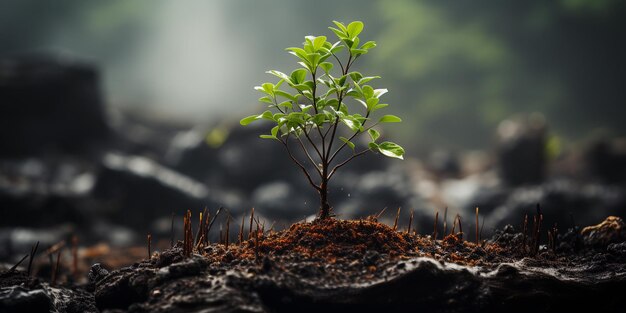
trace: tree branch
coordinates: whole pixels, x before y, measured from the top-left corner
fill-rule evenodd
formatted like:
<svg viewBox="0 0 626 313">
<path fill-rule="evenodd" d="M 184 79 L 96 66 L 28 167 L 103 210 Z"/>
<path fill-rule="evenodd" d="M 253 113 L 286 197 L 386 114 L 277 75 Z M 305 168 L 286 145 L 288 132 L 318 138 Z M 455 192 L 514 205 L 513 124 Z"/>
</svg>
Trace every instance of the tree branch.
<svg viewBox="0 0 626 313">
<path fill-rule="evenodd" d="M 289 156 L 294 163 L 301 169 L 307 178 L 309 182 L 316 190 L 320 191 L 322 189 L 314 183 L 310 175 L 306 169 L 293 155 L 290 150 L 288 145 L 288 141 L 289 137 L 288 137 L 284 140 L 286 141 L 279 140 L 283 144 L 287 151 Z"/>
<path fill-rule="evenodd" d="M 312 139 L 308 134 L 305 127 L 301 126 L 300 126 L 305 136 L 309 142 L 314 148 L 321 160 L 324 160 L 325 154 L 324 154 L 320 152 L 318 147 L 316 146 L 314 141 Z"/>
<path fill-rule="evenodd" d="M 334 123 L 331 138 L 326 152 L 325 159 L 329 164 L 330 162 L 329 157 L 331 151 L 339 121 L 339 116 L 337 116 Z M 345 69 L 341 68 L 343 69 L 343 75 L 347 75 L 351 62 L 352 58 L 352 54 L 350 53 Z M 341 103 L 343 99 L 343 93 L 344 92 L 340 93 L 340 97 L 338 99 L 337 111 L 341 110 L 340 109 Z"/>
<path fill-rule="evenodd" d="M 344 71 L 345 72 L 343 65 L 339 58 L 333 53 L 331 51 L 331 54 L 337 61 L 341 68 L 343 74 Z"/>
<path fill-rule="evenodd" d="M 353 159 L 366 153 L 371 150 L 367 149 L 352 155 L 352 156 L 341 163 L 335 166 L 331 171 L 328 177 L 329 181 L 330 179 L 338 169 L 345 165 Z"/>
<path fill-rule="evenodd" d="M 348 137 L 348 141 L 350 141 L 358 135 L 358 134 L 363 133 L 367 131 L 377 125 L 379 124 L 377 123 L 374 124 L 364 129 L 363 132 L 358 131 L 353 134 L 349 139 Z M 333 154 L 330 158 L 328 162 L 330 163 L 347 144 L 345 141 Z"/>
<path fill-rule="evenodd" d="M 300 138 L 301 137 L 295 137 L 298 139 L 298 143 L 299 143 L 302 149 L 305 153 L 309 160 L 320 176 L 320 178 L 322 178 L 322 174 L 318 167 L 316 163 L 311 156 Z"/>
</svg>

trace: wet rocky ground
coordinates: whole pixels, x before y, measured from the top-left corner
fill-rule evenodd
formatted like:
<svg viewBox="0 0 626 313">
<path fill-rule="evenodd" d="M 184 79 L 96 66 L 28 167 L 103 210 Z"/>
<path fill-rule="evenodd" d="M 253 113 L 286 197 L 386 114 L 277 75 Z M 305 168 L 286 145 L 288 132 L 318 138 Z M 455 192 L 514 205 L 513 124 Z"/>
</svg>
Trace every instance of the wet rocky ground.
<svg viewBox="0 0 626 313">
<path fill-rule="evenodd" d="M 602 312 L 624 312 L 626 300 L 622 295 L 626 284 L 626 229 L 621 218 L 610 217 L 600 224 L 582 229 L 571 229 L 544 245 L 536 241 L 532 232 L 518 232 L 510 225 L 496 232 L 495 236 L 478 244 L 462 239 L 463 234 L 456 231 L 436 240 L 431 237 L 398 230 L 377 222 L 374 218 L 348 221 L 336 220 L 294 224 L 288 229 L 278 232 L 257 228 L 248 234 L 244 229 L 235 243 L 209 243 L 191 238 L 194 248 L 186 252 L 189 242 L 179 241 L 173 248 L 153 253 L 150 259 L 141 260 L 131 266 L 118 269 L 105 269 L 99 263 L 92 266 L 87 284 L 65 282 L 53 286 L 41 279 L 28 277 L 23 270 L 3 271 L 0 276 L 0 312 L 282 312 L 357 311 L 370 312 L 395 311 L 464 312 L 559 312 L 586 309 Z"/>
<path fill-rule="evenodd" d="M 414 213 L 413 227 L 421 234 L 432 232 L 435 215 L 441 217 L 437 242 L 424 236 L 380 229 L 379 224 L 334 224 L 316 228 L 310 223 L 297 223 L 316 210 L 317 196 L 294 168 L 274 166 L 290 162 L 279 146 L 268 145 L 257 138 L 264 127 L 239 128 L 236 119 L 214 117 L 210 127 L 158 123 L 142 115 L 111 110 L 101 98 L 98 67 L 79 61 L 51 55 L 22 55 L 0 59 L 0 137 L 0 304 L 0 312 L 192 311 L 205 312 L 288 312 L 320 309 L 376 311 L 395 309 L 438 311 L 553 311 L 593 307 L 598 310 L 623 311 L 623 299 L 615 294 L 623 288 L 624 254 L 623 231 L 585 231 L 574 226 L 596 224 L 609 215 L 626 216 L 626 140 L 606 137 L 547 161 L 546 157 L 547 125 L 511 119 L 498 138 L 493 154 L 480 157 L 441 151 L 422 161 L 410 158 L 401 163 L 389 164 L 372 154 L 354 162 L 335 180 L 330 193 L 339 219 L 356 219 L 391 209 L 378 219 L 392 226 L 397 206 L 404 208 L 398 215 L 403 226 Z M 180 218 L 183 209 L 205 208 L 228 208 L 190 256 L 183 243 L 171 248 L 171 235 L 184 233 Z M 477 246 L 469 243 L 479 231 L 467 227 L 450 238 L 452 215 L 471 216 L 478 205 L 486 236 L 495 236 Z M 257 223 L 267 224 L 258 237 L 236 238 L 250 207 L 257 208 Z M 538 202 L 545 207 L 540 235 L 534 235 L 533 213 L 524 227 L 522 221 Z M 38 241 L 41 247 L 30 275 L 23 274 L 28 260 L 9 271 Z M 154 239 L 152 251 L 162 251 L 140 262 L 147 254 L 144 244 L 148 232 Z M 57 281 L 52 284 L 56 258 L 60 259 Z M 264 155 L 250 163 L 251 155 Z M 515 224 L 494 233 L 495 228 Z M 225 247 L 228 232 L 231 244 Z"/>
</svg>

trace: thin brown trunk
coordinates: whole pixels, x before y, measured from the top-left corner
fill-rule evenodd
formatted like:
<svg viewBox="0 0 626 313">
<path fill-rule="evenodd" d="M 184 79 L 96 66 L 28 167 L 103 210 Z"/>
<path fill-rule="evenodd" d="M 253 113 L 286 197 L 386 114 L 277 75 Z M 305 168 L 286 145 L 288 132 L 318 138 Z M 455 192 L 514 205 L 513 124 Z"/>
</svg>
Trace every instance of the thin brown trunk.
<svg viewBox="0 0 626 313">
<path fill-rule="evenodd" d="M 328 196 L 327 181 L 325 180 L 321 183 L 319 192 L 320 196 L 320 208 L 319 219 L 326 219 L 330 217 L 330 206 L 328 202 Z"/>
</svg>

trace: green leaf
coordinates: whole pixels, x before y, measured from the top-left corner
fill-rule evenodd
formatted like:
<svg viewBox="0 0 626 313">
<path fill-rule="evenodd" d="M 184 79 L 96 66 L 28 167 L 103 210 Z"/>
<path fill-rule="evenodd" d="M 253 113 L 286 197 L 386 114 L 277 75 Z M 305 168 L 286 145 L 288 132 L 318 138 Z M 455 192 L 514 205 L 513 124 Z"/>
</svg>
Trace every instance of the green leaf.
<svg viewBox="0 0 626 313">
<path fill-rule="evenodd" d="M 360 131 L 361 127 L 361 124 L 353 118 L 350 116 L 346 116 L 339 119 L 354 132 L 356 132 Z"/>
<path fill-rule="evenodd" d="M 317 82 L 326 86 L 327 87 L 331 88 L 332 84 L 332 81 L 328 80 L 325 80 L 321 78 L 319 78 L 318 77 Z M 333 87 L 332 89 L 334 89 Z"/>
<path fill-rule="evenodd" d="M 316 51 L 317 50 L 318 50 L 323 47 L 323 46 L 326 41 L 326 37 L 324 36 L 317 36 L 319 37 L 315 37 L 315 38 L 313 41 L 313 45 Z"/>
<path fill-rule="evenodd" d="M 257 117 L 273 121 L 274 120 L 272 112 L 268 110 L 267 110 Z"/>
<path fill-rule="evenodd" d="M 343 39 L 347 38 L 347 35 L 342 31 L 338 29 L 331 27 L 328 28 L 335 33 L 338 38 Z"/>
<path fill-rule="evenodd" d="M 293 71 L 290 76 L 294 84 L 301 84 L 306 79 L 307 71 L 304 69 L 297 69 Z"/>
<path fill-rule="evenodd" d="M 278 132 L 280 128 L 280 126 L 276 126 L 271 129 L 271 134 L 273 137 L 277 137 Z"/>
<path fill-rule="evenodd" d="M 335 54 L 341 51 L 346 47 L 340 43 L 342 42 L 340 41 L 339 41 L 334 44 L 333 45 L 330 50 L 331 53 Z"/>
<path fill-rule="evenodd" d="M 270 104 L 274 104 L 274 103 L 270 97 L 266 96 L 259 98 L 259 101 L 262 102 L 268 103 Z"/>
<path fill-rule="evenodd" d="M 354 55 L 358 55 L 365 54 L 369 51 L 364 49 L 359 49 L 353 48 L 355 49 L 350 49 L 351 54 Z"/>
<path fill-rule="evenodd" d="M 300 107 L 301 111 L 304 113 L 308 112 L 312 107 L 312 105 L 305 105 L 301 104 Z"/>
<path fill-rule="evenodd" d="M 259 116 L 257 115 L 253 115 L 244 118 L 240 120 L 240 124 L 244 126 L 248 125 L 249 124 L 254 121 L 258 120 L 259 118 Z"/>
<path fill-rule="evenodd" d="M 308 55 L 308 59 L 313 69 L 315 69 L 318 65 L 320 61 L 321 55 L 318 53 L 311 53 L 309 54 Z"/>
<path fill-rule="evenodd" d="M 260 138 L 265 139 L 277 139 L 277 137 L 272 135 L 265 135 L 263 134 L 259 136 Z"/>
<path fill-rule="evenodd" d="M 358 37 L 354 37 L 353 39 L 352 37 L 352 44 L 350 46 L 351 49 L 357 49 L 360 42 L 360 39 Z"/>
<path fill-rule="evenodd" d="M 311 87 L 309 85 L 305 84 L 297 84 L 299 85 L 294 85 L 294 88 L 298 89 L 296 90 L 305 91 L 310 91 L 311 89 Z"/>
<path fill-rule="evenodd" d="M 273 116 L 273 120 L 276 122 L 280 122 L 281 118 L 285 116 L 285 114 L 281 113 L 275 113 Z"/>
<path fill-rule="evenodd" d="M 360 93 L 356 90 L 354 89 L 349 90 L 346 94 L 346 96 L 354 97 L 355 98 L 360 97 Z"/>
<path fill-rule="evenodd" d="M 275 90 L 275 95 L 280 96 L 281 96 L 288 99 L 292 101 L 297 101 L 297 97 L 296 95 L 292 95 L 284 91 L 280 90 Z"/>
<path fill-rule="evenodd" d="M 374 106 L 371 110 L 371 112 L 373 112 L 377 110 L 381 109 L 388 106 L 388 104 L 378 104 Z"/>
<path fill-rule="evenodd" d="M 273 70 L 269 70 L 271 71 L 266 71 L 266 73 L 271 74 L 280 78 L 287 81 L 287 82 L 291 82 L 291 78 L 285 74 L 279 71 Z"/>
<path fill-rule="evenodd" d="M 386 89 L 378 89 L 374 90 L 374 93 L 373 93 L 376 98 L 380 98 L 380 97 L 388 92 L 388 90 Z"/>
<path fill-rule="evenodd" d="M 367 85 L 366 85 L 362 87 L 362 91 L 363 95 L 365 98 L 366 99 L 372 98 L 374 95 L 374 90 L 371 86 Z"/>
<path fill-rule="evenodd" d="M 333 66 L 333 64 L 328 62 L 324 62 L 319 64 L 319 66 L 327 73 L 328 73 L 332 70 Z"/>
<path fill-rule="evenodd" d="M 361 85 L 366 83 L 374 79 L 380 78 L 380 76 L 372 76 L 370 77 L 364 77 L 358 80 L 357 83 Z"/>
<path fill-rule="evenodd" d="M 315 52 L 314 46 L 313 45 L 313 41 L 315 38 L 315 36 L 307 35 L 309 36 L 305 36 L 305 42 L 302 44 L 304 45 L 304 49 L 307 53 L 311 53 Z"/>
<path fill-rule="evenodd" d="M 272 95 L 272 94 L 266 91 L 263 87 L 259 86 L 255 86 L 254 89 L 261 92 L 266 93 L 264 94 Z"/>
<path fill-rule="evenodd" d="M 338 79 L 337 84 L 340 86 L 344 86 L 345 83 L 347 79 L 347 77 L 348 76 L 344 75 Z"/>
<path fill-rule="evenodd" d="M 343 137 L 339 137 L 339 139 L 345 143 L 354 151 L 355 148 L 355 144 L 347 139 L 348 138 Z"/>
<path fill-rule="evenodd" d="M 374 106 L 378 104 L 379 100 L 378 98 L 369 98 L 371 99 L 367 99 L 366 103 L 366 107 L 369 112 Z"/>
<path fill-rule="evenodd" d="M 355 22 L 351 22 L 347 27 L 347 33 L 350 38 L 353 39 L 360 34 L 363 29 L 364 25 L 361 21 L 353 21 Z"/>
<path fill-rule="evenodd" d="M 307 52 L 304 49 L 295 47 L 286 48 L 286 50 L 290 51 L 290 53 L 294 55 L 303 60 L 308 60 L 307 56 Z"/>
<path fill-rule="evenodd" d="M 298 62 L 298 64 L 307 69 L 310 71 L 312 71 L 312 67 L 310 63 L 307 60 L 306 62 L 302 61 L 303 62 Z"/>
<path fill-rule="evenodd" d="M 405 152 L 403 148 L 395 143 L 391 142 L 384 142 L 378 145 L 379 152 L 380 151 L 383 155 L 394 158 L 403 159 L 403 156 Z"/>
<path fill-rule="evenodd" d="M 289 101 L 284 101 L 278 104 L 277 106 L 287 108 L 285 109 L 289 109 L 293 110 L 293 108 L 292 101 L 288 100 Z"/>
<path fill-rule="evenodd" d="M 328 119 L 325 113 L 319 113 L 315 115 L 314 115 L 312 119 L 312 120 L 316 125 L 320 125 L 324 123 L 324 122 L 328 120 Z"/>
<path fill-rule="evenodd" d="M 340 22 L 337 21 L 333 21 L 333 22 L 342 32 L 347 33 L 348 31 L 348 30 L 344 24 Z"/>
<path fill-rule="evenodd" d="M 375 142 L 372 142 L 368 143 L 368 148 L 373 151 L 378 151 L 378 147 L 380 147 Z"/>
<path fill-rule="evenodd" d="M 333 99 L 328 99 L 325 104 L 325 106 L 330 106 L 334 108 L 336 108 L 338 104 L 339 104 L 338 99 L 332 98 Z"/>
<path fill-rule="evenodd" d="M 370 129 L 369 128 L 368 133 L 373 141 L 375 142 L 380 136 L 380 133 L 374 129 Z"/>
<path fill-rule="evenodd" d="M 357 93 L 357 96 L 354 97 L 360 97 L 367 98 L 364 93 L 363 89 L 361 88 L 359 84 L 355 83 L 354 84 L 354 89 Z M 347 93 L 350 94 L 350 91 Z"/>
<path fill-rule="evenodd" d="M 267 93 L 269 94 L 273 94 L 274 89 L 274 85 L 270 83 L 263 83 L 262 86 L 263 90 Z"/>
<path fill-rule="evenodd" d="M 339 106 L 340 110 L 343 114 L 347 115 L 349 114 L 348 112 L 348 108 L 346 104 L 342 102 Z"/>
<path fill-rule="evenodd" d="M 373 48 L 377 46 L 375 42 L 373 41 L 369 41 L 365 43 L 361 46 L 361 49 L 365 49 L 367 50 Z"/>
<path fill-rule="evenodd" d="M 385 115 L 381 117 L 378 122 L 381 123 L 394 123 L 401 122 L 401 119 L 398 117 L 394 115 Z"/>
<path fill-rule="evenodd" d="M 363 77 L 363 76 L 360 72 L 354 71 L 350 73 L 349 74 L 350 78 L 355 82 L 360 82 L 360 81 Z"/>
</svg>

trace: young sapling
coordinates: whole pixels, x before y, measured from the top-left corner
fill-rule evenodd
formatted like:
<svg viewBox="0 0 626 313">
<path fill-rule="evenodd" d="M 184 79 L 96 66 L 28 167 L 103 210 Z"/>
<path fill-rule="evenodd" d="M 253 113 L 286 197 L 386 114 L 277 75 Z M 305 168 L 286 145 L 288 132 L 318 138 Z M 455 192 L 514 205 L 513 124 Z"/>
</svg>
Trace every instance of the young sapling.
<svg viewBox="0 0 626 313">
<path fill-rule="evenodd" d="M 267 120 L 274 124 L 269 134 L 261 134 L 260 138 L 278 141 L 283 145 L 290 158 L 301 170 L 312 187 L 320 194 L 320 210 L 317 218 L 325 219 L 331 216 L 331 208 L 328 198 L 328 184 L 337 171 L 354 159 L 369 152 L 379 153 L 388 157 L 403 159 L 404 149 L 398 144 L 388 141 L 380 141 L 380 133 L 374 128 L 380 124 L 402 122 L 398 116 L 377 114 L 388 105 L 379 101 L 388 89 L 376 89 L 367 83 L 380 76 L 366 76 L 352 69 L 354 63 L 377 45 L 374 41 L 368 41 L 362 44 L 358 35 L 362 32 L 364 24 L 357 20 L 347 25 L 334 21 L 336 27 L 328 27 L 340 39 L 334 43 L 329 42 L 325 36 L 306 36 L 302 47 L 292 47 L 285 49 L 297 58 L 300 67 L 289 74 L 274 70 L 266 72 L 279 78 L 276 84 L 268 82 L 254 88 L 264 94 L 258 101 L 268 104 L 269 109 L 260 114 L 243 118 L 239 123 L 244 126 L 258 120 Z M 368 146 L 358 149 L 355 138 L 365 133 L 369 135 Z M 343 159 L 340 153 L 346 146 L 353 152 Z M 303 153 L 301 158 L 293 151 L 295 142 L 295 149 L 301 149 Z M 280 89 L 286 84 L 287 90 Z"/>
</svg>

